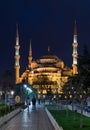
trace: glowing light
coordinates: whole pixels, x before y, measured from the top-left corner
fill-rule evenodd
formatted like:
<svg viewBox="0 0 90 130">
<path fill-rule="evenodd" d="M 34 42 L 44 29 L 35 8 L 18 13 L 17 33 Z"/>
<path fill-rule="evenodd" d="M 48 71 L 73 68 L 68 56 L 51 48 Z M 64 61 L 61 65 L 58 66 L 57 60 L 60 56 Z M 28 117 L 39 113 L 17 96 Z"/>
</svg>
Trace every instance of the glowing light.
<svg viewBox="0 0 90 130">
<path fill-rule="evenodd" d="M 24 88 L 28 87 L 26 86 L 28 85 L 24 84 Z"/>
<path fill-rule="evenodd" d="M 17 62 L 14 64 L 17 66 L 20 64 Z"/>
<path fill-rule="evenodd" d="M 74 39 L 74 43 L 77 43 L 77 39 Z"/>
<path fill-rule="evenodd" d="M 73 64 L 77 64 L 77 60 L 75 59 L 74 58 Z"/>
<path fill-rule="evenodd" d="M 18 53 L 20 52 L 16 51 L 16 55 L 20 54 Z"/>
<path fill-rule="evenodd" d="M 11 95 L 14 95 L 14 91 L 11 91 Z"/>
<path fill-rule="evenodd" d="M 27 87 L 29 86 L 25 84 L 23 85 L 25 89 L 25 93 L 29 95 L 33 92 L 31 88 Z"/>
<path fill-rule="evenodd" d="M 16 45 L 19 45 L 18 40 L 16 41 Z"/>
</svg>

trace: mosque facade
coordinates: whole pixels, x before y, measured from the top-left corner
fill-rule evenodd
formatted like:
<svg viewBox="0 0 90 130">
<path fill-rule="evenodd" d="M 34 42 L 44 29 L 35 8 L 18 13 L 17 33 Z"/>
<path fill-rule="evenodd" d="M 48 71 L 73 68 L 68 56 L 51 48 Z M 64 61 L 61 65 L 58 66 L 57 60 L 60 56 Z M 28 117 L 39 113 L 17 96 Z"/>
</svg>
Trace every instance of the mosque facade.
<svg viewBox="0 0 90 130">
<path fill-rule="evenodd" d="M 69 77 L 78 73 L 77 66 L 77 59 L 78 55 L 77 50 L 78 45 L 77 38 L 77 34 L 76 23 L 75 21 L 74 30 L 73 41 L 72 45 L 73 49 L 72 56 L 73 59 L 72 68 L 67 67 L 64 63 L 59 57 L 54 54 L 52 54 L 49 47 L 48 46 L 48 50 L 46 54 L 42 56 L 38 59 L 37 60 L 33 60 L 32 52 L 32 48 L 31 41 L 30 42 L 29 52 L 28 61 L 27 69 L 20 75 L 20 65 L 19 60 L 20 62 L 20 56 L 19 51 L 20 47 L 19 42 L 19 37 L 18 28 L 17 26 L 16 35 L 15 53 L 15 82 L 16 84 L 20 83 L 24 80 L 26 81 L 35 88 L 38 94 L 47 94 L 49 90 L 50 91 L 54 94 L 63 92 L 62 91 L 62 88 L 65 83 L 66 82 L 68 81 L 68 77 Z"/>
</svg>

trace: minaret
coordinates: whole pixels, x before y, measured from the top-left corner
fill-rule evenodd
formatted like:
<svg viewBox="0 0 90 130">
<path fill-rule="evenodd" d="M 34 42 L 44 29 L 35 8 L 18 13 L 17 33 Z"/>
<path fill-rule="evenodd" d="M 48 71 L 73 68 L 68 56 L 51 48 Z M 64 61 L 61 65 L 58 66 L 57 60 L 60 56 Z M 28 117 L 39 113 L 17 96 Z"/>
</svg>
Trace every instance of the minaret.
<svg viewBox="0 0 90 130">
<path fill-rule="evenodd" d="M 50 46 L 48 46 L 48 54 L 50 54 Z"/>
<path fill-rule="evenodd" d="M 31 41 L 30 39 L 30 43 L 29 56 L 28 57 L 29 63 L 28 67 L 31 68 L 32 58 L 32 50 Z"/>
<path fill-rule="evenodd" d="M 72 53 L 73 61 L 73 65 L 72 63 L 73 70 L 73 74 L 77 74 L 78 73 L 77 66 L 77 59 L 78 55 L 77 50 L 78 43 L 77 40 L 77 33 L 76 22 L 75 20 L 74 30 L 73 43 L 72 42 L 73 50 L 73 55 Z"/>
<path fill-rule="evenodd" d="M 16 25 L 16 39 L 15 52 L 15 82 L 16 84 L 19 83 L 19 75 L 20 71 L 19 73 L 20 69 L 20 65 L 19 62 L 20 58 L 19 51 L 20 47 L 19 42 L 19 36 L 18 29 L 18 25 Z"/>
</svg>

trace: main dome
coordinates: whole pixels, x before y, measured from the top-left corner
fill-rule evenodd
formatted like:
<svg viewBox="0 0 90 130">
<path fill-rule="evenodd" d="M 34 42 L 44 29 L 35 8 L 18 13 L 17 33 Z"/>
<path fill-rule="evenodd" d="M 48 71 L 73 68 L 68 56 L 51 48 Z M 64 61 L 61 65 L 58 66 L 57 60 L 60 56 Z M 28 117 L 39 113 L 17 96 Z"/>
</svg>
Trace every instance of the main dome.
<svg viewBox="0 0 90 130">
<path fill-rule="evenodd" d="M 58 69 L 60 69 L 64 67 L 64 62 L 55 55 L 51 53 L 50 52 L 49 50 L 48 53 L 47 53 L 38 59 L 36 61 L 38 65 L 37 68 L 37 70 L 44 70 L 44 69 L 49 71 L 54 70 L 54 71 L 58 71 Z"/>
<path fill-rule="evenodd" d="M 49 52 L 47 53 L 41 57 L 37 60 L 37 63 L 53 63 L 54 64 L 61 61 L 62 63 L 62 60 L 60 59 L 55 55 Z"/>
</svg>

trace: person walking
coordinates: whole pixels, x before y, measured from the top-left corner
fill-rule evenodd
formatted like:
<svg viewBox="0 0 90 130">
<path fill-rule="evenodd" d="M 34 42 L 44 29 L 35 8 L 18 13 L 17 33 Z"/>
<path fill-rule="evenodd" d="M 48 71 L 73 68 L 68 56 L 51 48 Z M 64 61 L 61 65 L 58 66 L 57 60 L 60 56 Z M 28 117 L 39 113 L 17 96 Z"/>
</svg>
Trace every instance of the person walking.
<svg viewBox="0 0 90 130">
<path fill-rule="evenodd" d="M 32 102 L 32 104 L 35 108 L 36 104 L 36 99 L 33 95 Z"/>
</svg>

